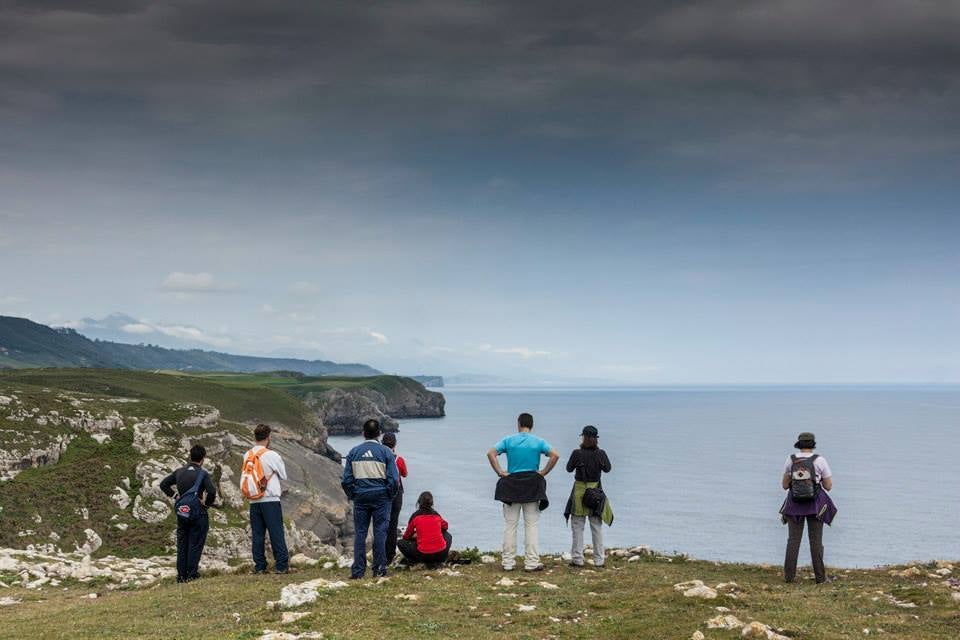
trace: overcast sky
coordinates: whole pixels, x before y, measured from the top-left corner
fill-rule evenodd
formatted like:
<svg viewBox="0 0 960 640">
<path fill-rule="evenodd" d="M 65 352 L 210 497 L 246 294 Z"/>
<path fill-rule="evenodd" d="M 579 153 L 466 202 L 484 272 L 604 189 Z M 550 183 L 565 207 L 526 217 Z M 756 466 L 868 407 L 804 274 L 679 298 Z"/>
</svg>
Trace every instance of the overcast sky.
<svg viewBox="0 0 960 640">
<path fill-rule="evenodd" d="M 171 1 L 0 0 L 0 313 L 95 330 L 87 319 L 125 313 L 109 330 L 135 341 L 363 362 L 401 373 L 496 373 L 540 379 L 599 378 L 642 383 L 960 381 L 960 4 L 951 0 L 854 1 L 470 2 L 443 0 L 391 3 L 207 0 Z"/>
</svg>

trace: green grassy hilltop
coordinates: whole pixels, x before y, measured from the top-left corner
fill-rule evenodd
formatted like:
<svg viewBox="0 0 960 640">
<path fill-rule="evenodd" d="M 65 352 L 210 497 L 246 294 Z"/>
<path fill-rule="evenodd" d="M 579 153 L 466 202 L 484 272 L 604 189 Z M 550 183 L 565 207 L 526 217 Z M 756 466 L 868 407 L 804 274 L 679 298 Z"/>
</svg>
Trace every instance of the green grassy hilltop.
<svg viewBox="0 0 960 640">
<path fill-rule="evenodd" d="M 960 608 L 942 578 L 929 578 L 934 566 L 919 567 L 917 576 L 893 577 L 884 569 L 843 571 L 830 585 L 784 584 L 777 569 L 648 556 L 635 561 L 612 557 L 605 570 L 571 570 L 561 560 L 546 558 L 547 571 L 537 574 L 503 573 L 496 564 L 455 567 L 454 573 L 420 570 L 396 571 L 386 582 L 352 581 L 341 589 L 320 589 L 317 601 L 288 610 L 310 614 L 284 625 L 282 611 L 269 609 L 266 602 L 279 600 L 282 587 L 319 578 L 331 581 L 343 580 L 347 570 L 308 568 L 286 576 L 222 575 L 183 585 L 167 581 L 146 590 L 109 592 L 94 585 L 72 585 L 33 593 L 18 587 L 0 590 L 0 594 L 22 602 L 3 608 L 3 628 L 5 637 L 34 637 L 40 628 L 45 638 L 260 638 L 265 630 L 279 630 L 293 635 L 317 631 L 327 638 L 502 638 L 507 639 L 598 638 L 687 639 L 699 630 L 707 640 L 740 639 L 742 630 L 709 628 L 708 620 L 731 615 L 741 623 L 761 622 L 786 638 L 810 640 L 874 637 L 926 640 L 956 638 L 960 629 Z M 686 597 L 673 585 L 695 578 L 711 585 L 734 581 L 736 586 L 724 586 L 715 600 Z"/>
</svg>

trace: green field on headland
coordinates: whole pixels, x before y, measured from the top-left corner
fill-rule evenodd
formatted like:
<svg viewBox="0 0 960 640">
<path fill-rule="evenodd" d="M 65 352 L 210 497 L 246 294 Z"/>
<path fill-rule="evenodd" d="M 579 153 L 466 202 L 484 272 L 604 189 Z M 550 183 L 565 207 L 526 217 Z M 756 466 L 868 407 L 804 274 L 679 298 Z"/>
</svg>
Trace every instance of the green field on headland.
<svg viewBox="0 0 960 640">
<path fill-rule="evenodd" d="M 237 574 L 208 577 L 183 586 L 169 580 L 139 591 L 110 591 L 96 584 L 66 583 L 60 587 L 29 591 L 15 585 L 0 591 L 0 596 L 18 602 L 2 608 L 4 637 L 85 638 L 262 638 L 266 629 L 290 634 L 287 639 L 312 632 L 327 638 L 630 638 L 655 639 L 692 638 L 698 630 L 708 640 L 742 638 L 742 629 L 710 628 L 709 624 L 762 622 L 772 633 L 799 640 L 878 637 L 920 640 L 957 638 L 960 627 L 960 606 L 946 580 L 944 566 L 924 565 L 895 577 L 886 569 L 840 571 L 833 582 L 819 587 L 809 580 L 786 586 L 777 568 L 695 561 L 644 555 L 634 560 L 612 557 L 605 570 L 572 570 L 559 558 L 545 558 L 547 570 L 541 573 L 502 572 L 497 565 L 474 564 L 443 571 L 410 570 L 394 572 L 387 581 L 351 581 L 341 588 L 319 588 L 316 601 L 281 611 L 269 608 L 267 602 L 279 600 L 282 587 L 320 578 L 335 584 L 346 577 L 346 569 L 304 568 L 288 576 Z M 674 585 L 696 579 L 714 587 L 724 582 L 713 600 L 687 596 Z M 284 623 L 291 612 L 310 614 Z M 0 574 L 0 580 L 10 583 L 17 577 Z"/>
</svg>

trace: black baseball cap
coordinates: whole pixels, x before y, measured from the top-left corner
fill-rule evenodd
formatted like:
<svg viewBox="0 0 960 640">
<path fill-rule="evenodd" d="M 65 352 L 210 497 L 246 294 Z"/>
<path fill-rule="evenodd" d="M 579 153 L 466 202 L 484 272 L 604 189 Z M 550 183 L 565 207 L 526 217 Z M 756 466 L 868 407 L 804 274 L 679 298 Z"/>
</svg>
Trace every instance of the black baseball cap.
<svg viewBox="0 0 960 640">
<path fill-rule="evenodd" d="M 582 428 L 581 436 L 598 437 L 598 431 L 596 427 L 591 425 L 588 425 Z"/>
</svg>

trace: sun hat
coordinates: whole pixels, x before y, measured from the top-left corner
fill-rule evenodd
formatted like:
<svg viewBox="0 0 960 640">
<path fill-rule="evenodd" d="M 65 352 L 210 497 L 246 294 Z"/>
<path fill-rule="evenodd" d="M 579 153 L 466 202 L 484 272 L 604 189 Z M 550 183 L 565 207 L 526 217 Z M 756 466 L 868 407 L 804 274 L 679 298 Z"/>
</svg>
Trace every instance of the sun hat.
<svg viewBox="0 0 960 640">
<path fill-rule="evenodd" d="M 799 435 L 794 447 L 798 449 L 812 449 L 816 447 L 816 441 L 815 434 L 811 432 L 801 432 Z"/>
</svg>

